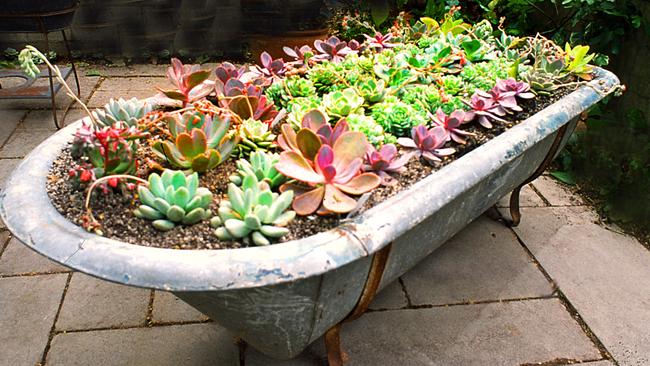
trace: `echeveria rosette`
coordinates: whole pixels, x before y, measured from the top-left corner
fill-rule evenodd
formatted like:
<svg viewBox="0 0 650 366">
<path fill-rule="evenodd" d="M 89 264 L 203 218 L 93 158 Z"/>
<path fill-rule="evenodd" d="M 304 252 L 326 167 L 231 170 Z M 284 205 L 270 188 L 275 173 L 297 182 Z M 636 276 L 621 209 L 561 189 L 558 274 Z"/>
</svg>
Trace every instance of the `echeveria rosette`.
<svg viewBox="0 0 650 366">
<path fill-rule="evenodd" d="M 455 149 L 451 148 L 444 148 L 447 134 L 444 127 L 438 126 L 428 129 L 423 124 L 412 128 L 412 138 L 407 138 L 403 137 L 398 139 L 398 143 L 402 146 L 412 150 L 411 151 L 415 156 L 424 158 L 426 160 L 431 163 L 440 162 L 443 157 L 451 155 L 455 153 Z"/>
<path fill-rule="evenodd" d="M 359 113 L 364 102 L 364 98 L 358 95 L 354 89 L 350 88 L 347 88 L 341 91 L 336 91 L 326 94 L 323 98 L 323 102 L 326 110 L 329 115 L 341 118 L 353 113 Z"/>
<path fill-rule="evenodd" d="M 254 175 L 260 181 L 266 182 L 273 190 L 286 182 L 287 177 L 278 172 L 274 165 L 279 162 L 279 154 L 275 153 L 270 153 L 262 151 L 256 151 L 251 153 L 248 159 L 241 159 L 237 161 L 237 173 L 229 177 L 231 182 L 237 185 L 241 185 L 243 177 L 247 175 Z"/>
<path fill-rule="evenodd" d="M 230 79 L 234 79 L 239 80 L 245 73 L 246 69 L 243 67 L 238 68 L 230 62 L 224 62 L 215 68 L 215 73 L 217 78 L 221 83 L 225 85 Z"/>
<path fill-rule="evenodd" d="M 221 240 L 229 240 L 242 239 L 246 245 L 252 243 L 259 246 L 271 244 L 271 240 L 276 240 L 290 232 L 285 226 L 295 217 L 295 212 L 287 210 L 291 204 L 294 196 L 293 191 L 286 191 L 281 194 L 272 192 L 267 183 L 258 181 L 255 175 L 244 175 L 241 188 L 232 183 L 228 185 L 227 199 L 221 201 L 217 217 L 213 218 L 210 223 L 212 227 L 216 228 L 215 235 Z"/>
<path fill-rule="evenodd" d="M 340 213 L 347 213 L 354 209 L 357 204 L 356 200 L 348 195 L 361 195 L 375 188 L 381 183 L 381 179 L 375 173 L 360 173 L 367 144 L 364 134 L 357 132 L 346 132 L 335 142 L 333 147 L 323 144 L 319 148 L 312 161 L 307 160 L 303 155 L 295 151 L 286 151 L 281 154 L 280 161 L 275 167 L 279 172 L 306 185 L 305 189 L 297 195 L 293 202 L 293 209 L 300 215 L 308 215 L 318 211 L 319 214 Z"/>
<path fill-rule="evenodd" d="M 156 141 L 152 146 L 152 151 L 159 157 L 167 161 L 176 167 L 195 172 L 203 172 L 213 169 L 227 159 L 238 142 L 238 136 L 234 134 L 227 134 L 230 124 L 228 119 L 222 119 L 216 115 L 214 119 L 208 115 L 192 112 L 185 112 L 189 114 L 179 118 L 174 114 L 166 116 L 165 120 L 175 141 Z"/>
<path fill-rule="evenodd" d="M 519 105 L 518 107 L 517 101 L 515 97 L 516 93 L 513 91 L 503 92 L 493 87 L 489 92 L 485 92 L 481 90 L 477 90 L 476 94 L 483 98 L 491 100 L 500 110 L 503 115 L 506 113 L 519 112 L 523 110 Z"/>
<path fill-rule="evenodd" d="M 382 101 L 387 91 L 386 89 L 385 80 L 380 80 L 378 81 L 373 78 L 368 78 L 370 79 L 360 80 L 356 85 L 356 89 L 361 97 L 363 97 L 367 104 L 372 104 L 377 103 Z"/>
<path fill-rule="evenodd" d="M 148 187 L 138 186 L 138 198 L 142 204 L 133 211 L 137 217 L 152 220 L 152 224 L 157 230 L 166 231 L 173 229 L 177 224 L 192 225 L 210 217 L 212 213 L 209 207 L 213 197 L 211 192 L 206 188 L 200 187 L 197 172 L 186 177 L 184 173 L 180 171 L 165 170 L 162 174 L 152 173 L 148 179 Z"/>
<path fill-rule="evenodd" d="M 301 129 L 296 133 L 289 124 L 284 124 L 280 126 L 281 134 L 278 138 L 277 142 L 280 148 L 285 151 L 294 151 L 299 153 L 311 160 L 313 158 L 321 144 L 327 144 L 331 146 L 346 132 L 350 130 L 346 119 L 340 119 L 334 127 L 329 124 L 325 114 L 318 110 L 313 110 L 305 114 L 301 123 Z"/>
<path fill-rule="evenodd" d="M 201 70 L 199 65 L 183 65 L 179 59 L 173 58 L 171 59 L 172 66 L 168 67 L 167 76 L 168 80 L 174 85 L 175 89 L 169 89 L 167 90 L 158 88 L 158 90 L 170 99 L 178 100 L 182 102 L 184 106 L 206 97 L 214 90 L 214 83 L 208 80 L 211 70 Z"/>
<path fill-rule="evenodd" d="M 238 126 L 238 132 L 239 142 L 236 146 L 239 157 L 246 157 L 255 151 L 265 151 L 273 148 L 276 135 L 272 133 L 268 125 L 260 121 L 252 119 L 249 119 L 242 122 L 242 124 Z"/>
<path fill-rule="evenodd" d="M 296 67 L 301 67 L 306 66 L 308 59 L 313 56 L 314 53 L 311 47 L 307 45 L 302 45 L 304 46 L 291 48 L 289 47 L 283 47 L 283 51 L 290 57 L 295 61 L 289 62 Z"/>
<path fill-rule="evenodd" d="M 261 66 L 255 64 L 255 71 L 262 77 L 267 80 L 262 84 L 266 85 L 270 84 L 273 80 L 277 80 L 281 79 L 284 75 L 286 71 L 286 66 L 283 59 L 273 59 L 271 55 L 267 52 L 263 52 L 260 56 Z"/>
<path fill-rule="evenodd" d="M 396 136 L 407 136 L 413 127 L 419 124 L 424 124 L 426 121 L 426 113 L 422 110 L 417 109 L 411 105 L 398 100 L 396 101 L 387 100 L 383 102 L 375 104 L 372 108 L 372 116 L 376 122 L 380 124 L 386 131 Z"/>
<path fill-rule="evenodd" d="M 393 37 L 391 33 L 382 34 L 377 31 L 374 36 L 371 36 L 364 34 L 364 36 L 366 39 L 366 44 L 368 48 L 374 49 L 378 51 L 381 51 L 385 49 L 397 47 L 398 44 L 390 42 Z"/>
<path fill-rule="evenodd" d="M 443 126 L 447 135 L 446 141 L 450 141 L 452 140 L 460 144 L 466 144 L 465 136 L 475 136 L 475 134 L 459 129 L 467 120 L 466 113 L 462 110 L 456 110 L 449 115 L 445 114 L 442 109 L 438 109 L 435 114 L 431 116 L 432 121 L 435 126 Z"/>
<path fill-rule="evenodd" d="M 493 127 L 491 120 L 502 122 L 507 122 L 498 116 L 505 116 L 505 112 L 490 98 L 481 97 L 479 94 L 475 94 L 471 97 L 470 102 L 463 102 L 471 109 L 465 115 L 466 121 L 471 121 L 477 119 L 480 125 L 489 129 Z"/>
<path fill-rule="evenodd" d="M 322 40 L 316 40 L 313 45 L 318 53 L 313 58 L 314 60 L 321 61 L 330 61 L 334 63 L 340 63 L 347 55 L 359 53 L 358 49 L 352 49 L 347 42 L 340 40 L 337 36 L 333 36 L 324 41 Z M 353 47 L 358 48 L 358 43 L 351 42 Z"/>
<path fill-rule="evenodd" d="M 381 185 L 391 186 L 397 183 L 391 175 L 397 173 L 397 174 L 402 173 L 407 170 L 405 166 L 411 158 L 412 154 L 408 153 L 398 157 L 398 150 L 394 144 L 384 144 L 378 151 L 371 145 L 368 146 L 363 167 L 363 171 L 376 173 L 382 180 Z"/>
<path fill-rule="evenodd" d="M 316 90 L 311 80 L 298 77 L 291 77 L 284 80 L 284 84 L 289 97 L 293 98 L 300 97 L 308 97 L 316 93 Z"/>
<path fill-rule="evenodd" d="M 100 127 L 110 127 L 119 122 L 123 122 L 130 127 L 136 126 L 139 119 L 143 117 L 148 113 L 152 111 L 152 106 L 146 101 L 141 101 L 136 98 L 132 98 L 129 100 L 125 100 L 122 98 L 115 100 L 111 98 L 103 109 L 98 109 L 93 112 L 94 119 Z"/>
<path fill-rule="evenodd" d="M 535 98 L 535 94 L 530 91 L 530 85 L 523 81 L 518 81 L 513 78 L 504 79 L 498 80 L 494 88 L 501 92 L 514 92 L 516 97 L 524 99 L 531 99 Z"/>
<path fill-rule="evenodd" d="M 294 129 L 300 129 L 302 120 L 307 113 L 312 110 L 317 109 L 326 116 L 326 120 L 329 120 L 329 116 L 326 115 L 325 109 L 322 104 L 322 100 L 317 96 L 313 96 L 309 97 L 305 97 L 295 98 L 288 102 L 286 108 L 288 112 L 287 118 L 287 122 L 289 122 Z"/>
<path fill-rule="evenodd" d="M 352 114 L 346 117 L 346 120 L 349 126 L 350 130 L 364 133 L 371 144 L 375 146 L 379 146 L 393 141 L 395 138 L 391 135 L 385 132 L 382 126 L 375 121 L 372 116 L 368 116 L 360 114 Z"/>
</svg>

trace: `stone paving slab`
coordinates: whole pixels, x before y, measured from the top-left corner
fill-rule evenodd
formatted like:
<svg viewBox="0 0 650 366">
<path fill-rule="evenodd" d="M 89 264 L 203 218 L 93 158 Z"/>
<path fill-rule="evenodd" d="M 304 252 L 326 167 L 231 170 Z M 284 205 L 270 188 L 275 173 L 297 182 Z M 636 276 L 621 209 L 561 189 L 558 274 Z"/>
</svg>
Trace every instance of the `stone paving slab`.
<svg viewBox="0 0 650 366">
<path fill-rule="evenodd" d="M 25 130 L 29 131 L 38 130 L 48 130 L 53 132 L 57 131 L 51 111 L 47 110 L 32 110 L 27 115 L 23 121 L 18 127 L 18 131 Z M 87 116 L 87 115 L 83 109 L 71 109 L 66 116 L 64 122 L 66 126 L 76 121 L 77 120 Z M 63 111 L 57 111 L 57 117 L 61 123 L 63 119 Z"/>
<path fill-rule="evenodd" d="M 16 238 L 12 238 L 3 252 L 0 258 L 0 275 L 17 275 L 36 274 L 55 273 L 70 272 L 68 268 L 60 265 L 50 260 L 29 248 L 20 242 Z"/>
<path fill-rule="evenodd" d="M 413 305 L 434 305 L 495 300 L 548 296 L 552 294 L 554 289 L 528 256 L 511 231 L 501 223 L 483 215 L 469 225 L 453 238 L 410 271 L 403 276 L 405 287 Z"/>
<path fill-rule="evenodd" d="M 581 365 L 588 366 L 615 366 L 615 365 L 612 361 L 606 360 L 602 360 L 600 361 L 590 362 L 584 363 Z"/>
<path fill-rule="evenodd" d="M 112 91 L 115 95 L 119 95 L 124 91 L 147 91 L 153 94 L 157 92 L 155 87 L 160 87 L 164 89 L 173 87 L 166 77 L 135 77 L 119 78 L 106 78 L 98 89 L 98 91 Z"/>
<path fill-rule="evenodd" d="M 150 290 L 136 288 L 115 284 L 77 272 L 73 274 L 56 326 L 57 330 L 91 329 L 136 326 L 144 326 L 150 297 Z"/>
<path fill-rule="evenodd" d="M 145 99 L 149 97 L 153 96 L 158 92 L 155 90 L 135 90 L 125 91 L 117 93 L 115 91 L 103 90 L 97 90 L 93 95 L 88 104 L 89 107 L 94 108 L 99 108 L 104 106 L 112 97 L 113 99 L 120 98 L 129 99 L 133 97 L 140 99 Z"/>
<path fill-rule="evenodd" d="M 395 281 L 389 285 L 378 293 L 371 303 L 369 307 L 371 309 L 399 309 L 408 306 L 408 302 L 401 285 L 399 281 Z"/>
<path fill-rule="evenodd" d="M 52 135 L 53 131 L 49 130 L 25 130 L 17 129 L 5 144 L 0 152 L 0 158 L 22 158 L 24 157 L 43 141 Z"/>
<path fill-rule="evenodd" d="M 34 365 L 40 362 L 49 337 L 50 332 L 67 279 L 67 273 L 57 275 L 34 276 L 24 277 L 0 278 L 0 365 L 14 366 L 29 365 Z"/>
<path fill-rule="evenodd" d="M 171 293 L 162 291 L 155 291 L 154 298 L 152 316 L 152 321 L 155 323 L 162 323 L 202 321 L 208 320 L 209 318 L 180 299 Z"/>
<path fill-rule="evenodd" d="M 593 360 L 601 358 L 599 352 L 557 299 L 443 307 L 424 309 L 378 312 L 367 314 L 355 322 L 345 325 L 342 332 L 342 338 L 351 360 L 349 365 L 493 365 L 517 365 L 523 363 L 544 362 L 560 358 L 576 360 Z"/>
<path fill-rule="evenodd" d="M 27 111 L 25 110 L 4 110 L 0 115 L 0 147 L 7 141 L 18 124 L 26 117 Z"/>
<path fill-rule="evenodd" d="M 552 177 L 543 175 L 536 179 L 532 184 L 552 206 L 570 206 L 585 205 L 584 200 L 579 196 L 574 194 L 564 185 L 553 178 Z"/>
<path fill-rule="evenodd" d="M 520 207 L 540 207 L 546 205 L 542 199 L 533 189 L 530 184 L 523 187 L 520 193 Z M 510 194 L 507 194 L 498 201 L 496 205 L 498 207 L 509 207 Z"/>
<path fill-rule="evenodd" d="M 544 267 L 585 321 L 621 365 L 650 365 L 650 252 L 633 238 L 610 231 L 593 223 L 593 214 L 584 209 L 576 208 L 529 208 L 522 211 L 525 218 L 516 231 L 540 263 Z"/>
<path fill-rule="evenodd" d="M 119 365 L 155 366 L 174 365 L 202 365 L 235 366 L 236 348 L 233 344 L 232 336 L 214 323 L 203 324 L 163 326 L 148 328 L 141 328 L 68 333 L 55 335 L 46 362 L 48 366 L 63 365 L 67 366 L 82 365 L 108 366 Z"/>
<path fill-rule="evenodd" d="M 93 65 L 85 66 L 80 68 L 81 72 L 80 75 L 86 75 L 86 73 L 91 71 L 95 72 L 95 71 L 99 72 L 101 76 L 110 77 L 116 76 L 117 77 L 127 77 L 131 76 L 148 77 L 146 76 L 159 77 L 164 76 L 169 66 L 168 64 L 157 65 L 147 64 L 137 64 L 135 65 L 121 66 L 121 67 L 98 65 Z"/>
</svg>

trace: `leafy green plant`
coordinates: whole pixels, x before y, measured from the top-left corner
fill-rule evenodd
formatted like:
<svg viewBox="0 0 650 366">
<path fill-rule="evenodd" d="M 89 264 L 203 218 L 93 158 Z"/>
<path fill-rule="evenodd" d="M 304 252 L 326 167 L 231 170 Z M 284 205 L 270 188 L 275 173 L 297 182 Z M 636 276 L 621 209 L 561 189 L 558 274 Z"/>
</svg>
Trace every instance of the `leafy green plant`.
<svg viewBox="0 0 650 366">
<path fill-rule="evenodd" d="M 329 115 L 337 117 L 344 117 L 350 114 L 359 112 L 364 100 L 362 97 L 357 94 L 355 90 L 351 88 L 348 88 L 341 91 L 336 91 L 326 94 L 323 98 L 323 102 L 326 110 Z"/>
<path fill-rule="evenodd" d="M 238 132 L 239 142 L 236 146 L 239 158 L 248 156 L 255 151 L 265 151 L 271 148 L 274 144 L 276 135 L 271 132 L 268 125 L 260 121 L 252 119 L 247 119 L 238 128 Z"/>
<path fill-rule="evenodd" d="M 148 176 L 148 188 L 142 185 L 138 186 L 138 198 L 142 204 L 132 212 L 135 216 L 153 221 L 152 224 L 157 230 L 166 231 L 173 229 L 177 224 L 192 225 L 210 217 L 212 213 L 209 207 L 213 197 L 211 192 L 207 188 L 199 187 L 198 173 L 194 173 L 186 177 L 182 171 L 165 170 L 161 176 L 154 172 Z"/>
<path fill-rule="evenodd" d="M 218 212 L 218 217 L 214 217 L 211 221 L 211 226 L 215 228 L 215 235 L 221 240 L 228 240 L 243 239 L 245 244 L 266 245 L 271 244 L 271 240 L 275 240 L 289 233 L 289 230 L 285 227 L 295 216 L 295 212 L 287 210 L 291 204 L 294 195 L 292 191 L 288 191 L 278 194 L 271 191 L 269 185 L 263 181 L 259 182 L 255 175 L 247 175 L 243 176 L 241 188 L 231 183 L 228 187 L 227 199 L 222 200 Z"/>
<path fill-rule="evenodd" d="M 230 176 L 230 181 L 238 186 L 242 184 L 242 179 L 247 175 L 253 175 L 260 181 L 266 182 L 270 187 L 272 189 L 276 189 L 287 180 L 287 177 L 281 174 L 275 169 L 275 164 L 279 163 L 279 155 L 275 153 L 270 153 L 262 151 L 256 151 L 251 153 L 248 159 L 241 159 L 237 161 L 237 173 Z"/>
<path fill-rule="evenodd" d="M 146 101 L 141 101 L 136 98 L 132 98 L 128 101 L 121 98 L 117 100 L 111 98 L 103 109 L 99 109 L 93 112 L 97 124 L 102 127 L 111 126 L 118 122 L 124 122 L 127 126 L 132 127 L 137 125 L 138 120 L 148 113 L 152 111 L 151 105 Z"/>
</svg>

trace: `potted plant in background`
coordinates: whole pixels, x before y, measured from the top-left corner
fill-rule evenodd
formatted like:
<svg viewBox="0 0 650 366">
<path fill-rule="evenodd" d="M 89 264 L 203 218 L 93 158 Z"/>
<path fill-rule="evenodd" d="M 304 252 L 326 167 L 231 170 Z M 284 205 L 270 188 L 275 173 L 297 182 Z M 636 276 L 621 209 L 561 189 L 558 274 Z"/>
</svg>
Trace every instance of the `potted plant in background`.
<svg viewBox="0 0 650 366">
<path fill-rule="evenodd" d="M 292 60 L 286 63 L 263 52 L 260 65 L 240 68 L 226 62 L 209 71 L 173 60 L 167 74 L 174 88 L 163 90 L 156 100 L 115 100 L 53 136 L 33 151 L 12 175 L 3 194 L 0 214 L 13 234 L 26 245 L 67 266 L 114 282 L 171 291 L 264 353 L 277 358 L 292 358 L 325 333 L 331 365 L 340 365 L 339 322 L 360 316 L 376 292 L 396 279 L 510 191 L 519 188 L 558 152 L 581 113 L 608 94 L 619 90 L 615 75 L 589 65 L 588 46 L 560 47 L 542 37 L 514 38 L 484 22 L 470 25 L 449 15 L 439 23 L 429 19 L 410 23 L 403 19 L 392 33 L 366 35 L 363 43 L 330 38 L 287 51 Z M 21 53 L 24 68 L 33 71 L 32 56 L 43 56 L 30 46 Z"/>
</svg>

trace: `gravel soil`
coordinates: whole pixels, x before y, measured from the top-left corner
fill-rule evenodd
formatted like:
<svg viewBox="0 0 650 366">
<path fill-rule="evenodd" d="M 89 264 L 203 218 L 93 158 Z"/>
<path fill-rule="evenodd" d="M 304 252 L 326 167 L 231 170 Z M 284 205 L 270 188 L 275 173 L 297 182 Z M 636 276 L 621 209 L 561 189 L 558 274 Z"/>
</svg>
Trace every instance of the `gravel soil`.
<svg viewBox="0 0 650 366">
<path fill-rule="evenodd" d="M 104 236 L 133 244 L 155 247 L 182 249 L 223 249 L 238 248 L 244 245 L 239 242 L 224 242 L 217 239 L 208 223 L 204 222 L 190 226 L 178 226 L 167 232 L 156 231 L 147 220 L 137 218 L 131 212 L 140 204 L 132 192 L 124 192 L 117 190 L 104 193 L 97 189 L 93 193 L 90 205 L 93 215 L 101 223 L 101 230 Z M 361 212 L 379 203 L 427 176 L 432 172 L 460 157 L 554 102 L 569 93 L 572 89 L 562 89 L 551 97 L 540 96 L 532 100 L 521 101 L 520 105 L 525 110 L 504 124 L 497 124 L 489 130 L 473 126 L 465 129 L 477 135 L 469 138 L 466 145 L 456 146 L 457 153 L 433 167 L 422 160 L 412 159 L 407 166 L 407 171 L 395 177 L 396 184 L 386 187 L 382 186 L 374 190 L 359 211 Z M 54 162 L 48 177 L 47 189 L 52 202 L 59 212 L 75 224 L 82 226 L 85 214 L 84 204 L 87 187 L 76 186 L 68 177 L 68 171 L 73 164 L 73 160 L 68 149 L 64 149 L 60 155 Z M 304 238 L 336 227 L 344 217 L 333 216 L 325 217 L 315 216 L 298 217 L 289 224 L 290 233 L 279 241 L 281 242 Z M 229 176 L 236 171 L 234 158 L 200 177 L 201 185 L 210 189 L 216 196 L 211 208 L 216 213 L 220 201 L 225 195 Z M 148 148 L 140 149 L 138 177 L 146 177 L 150 171 L 145 161 L 155 158 Z"/>
</svg>

